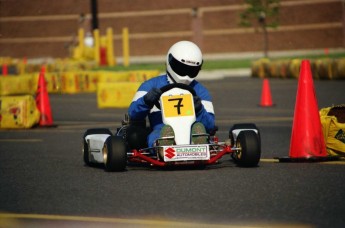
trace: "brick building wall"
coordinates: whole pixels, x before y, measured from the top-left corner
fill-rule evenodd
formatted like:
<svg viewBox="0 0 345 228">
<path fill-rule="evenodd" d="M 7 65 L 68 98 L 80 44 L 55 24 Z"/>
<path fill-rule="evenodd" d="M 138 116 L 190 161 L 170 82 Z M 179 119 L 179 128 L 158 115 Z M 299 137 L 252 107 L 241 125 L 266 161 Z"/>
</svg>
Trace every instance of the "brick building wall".
<svg viewBox="0 0 345 228">
<path fill-rule="evenodd" d="M 154 0 L 98 0 L 99 26 L 101 35 L 105 35 L 105 31 L 109 27 L 113 28 L 115 55 L 121 56 L 121 32 L 123 27 L 128 27 L 130 34 L 130 56 L 149 56 L 164 55 L 172 43 L 182 39 L 193 40 L 201 46 L 204 53 L 210 54 L 221 53 L 248 52 L 260 52 L 263 48 L 263 36 L 259 28 L 244 28 L 239 26 L 239 13 L 244 10 L 243 0 L 176 0 L 172 1 Z M 86 14 L 86 18 L 90 18 L 90 0 L 61 0 L 57 1 L 45 0 L 0 0 L 0 56 L 23 57 L 66 57 L 70 55 L 70 47 L 76 40 L 78 27 L 90 28 L 86 21 L 80 22 L 80 14 Z M 269 29 L 269 51 L 286 50 L 337 48 L 344 47 L 343 0 L 281 0 L 278 29 Z M 198 17 L 193 16 L 193 8 L 198 8 Z"/>
</svg>

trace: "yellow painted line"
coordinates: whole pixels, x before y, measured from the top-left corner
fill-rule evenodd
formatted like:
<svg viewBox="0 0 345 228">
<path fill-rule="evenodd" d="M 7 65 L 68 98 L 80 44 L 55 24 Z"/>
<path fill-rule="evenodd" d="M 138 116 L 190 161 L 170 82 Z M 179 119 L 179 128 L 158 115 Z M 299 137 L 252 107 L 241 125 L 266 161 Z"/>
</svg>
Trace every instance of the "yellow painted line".
<svg viewBox="0 0 345 228">
<path fill-rule="evenodd" d="M 0 142 L 16 142 L 14 143 L 21 142 L 28 142 L 32 143 L 39 142 L 43 142 L 43 140 L 41 139 L 0 139 Z"/>
<path fill-rule="evenodd" d="M 345 160 L 340 160 L 338 161 L 334 161 L 320 162 L 321 164 L 330 165 L 345 165 Z"/>
<path fill-rule="evenodd" d="M 310 162 L 311 163 L 327 164 L 330 165 L 345 165 L 345 159 L 343 158 L 341 158 L 337 161 L 330 161 Z M 261 161 L 259 162 L 275 163 L 279 163 L 279 159 L 269 159 L 263 158 L 259 160 Z M 292 163 L 302 163 L 300 162 L 289 162 Z M 306 163 L 308 163 L 307 161 Z"/>
<path fill-rule="evenodd" d="M 268 123 L 275 122 L 289 122 L 293 120 L 293 117 L 259 117 L 253 116 L 253 117 L 237 119 L 236 118 L 228 119 L 223 119 L 217 118 L 216 122 L 219 123 L 223 124 L 227 124 L 235 122 L 270 122 Z"/>
<path fill-rule="evenodd" d="M 272 163 L 279 162 L 279 160 L 277 159 L 268 159 L 262 158 L 261 157 L 260 162 L 265 162 Z"/>
<path fill-rule="evenodd" d="M 125 115 L 124 114 L 116 113 L 89 113 L 88 115 L 92 117 L 112 117 L 121 118 L 123 119 Z"/>
<path fill-rule="evenodd" d="M 91 122 L 87 123 L 79 123 L 75 122 L 77 123 L 62 124 L 58 125 L 58 127 L 56 131 L 65 130 L 80 129 L 80 128 L 85 130 L 91 128 L 106 128 L 111 129 L 114 124 L 114 122 L 110 122 L 94 123 Z M 118 121 L 118 126 L 121 126 L 120 121 Z"/>
<path fill-rule="evenodd" d="M 238 227 L 240 226 L 235 225 L 221 224 L 207 224 L 203 223 L 183 222 L 165 220 L 153 219 L 130 219 L 114 218 L 94 217 L 72 216 L 54 215 L 32 214 L 27 214 L 5 213 L 0 213 L 0 220 L 13 219 L 28 219 L 45 220 L 68 221 L 103 223 L 109 223 L 113 224 L 122 225 L 142 226 L 171 227 L 215 227 L 219 228 L 228 227 Z M 266 227 L 266 225 L 241 225 L 240 227 L 249 228 L 250 227 Z M 283 224 L 277 224 L 278 226 Z"/>
</svg>

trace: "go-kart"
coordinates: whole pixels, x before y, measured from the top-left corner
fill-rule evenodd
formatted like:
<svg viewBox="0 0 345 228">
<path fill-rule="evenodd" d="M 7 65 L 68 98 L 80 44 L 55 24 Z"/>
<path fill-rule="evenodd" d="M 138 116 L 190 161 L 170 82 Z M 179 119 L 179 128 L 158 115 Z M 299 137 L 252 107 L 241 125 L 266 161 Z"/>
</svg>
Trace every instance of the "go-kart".
<svg viewBox="0 0 345 228">
<path fill-rule="evenodd" d="M 200 133 L 192 133 L 191 128 L 196 120 L 193 97 L 196 93 L 192 88 L 183 84 L 174 83 L 161 88 L 162 94 L 159 101 L 154 105 L 161 109 L 163 124 L 171 126 L 175 134 L 171 136 L 158 138 L 154 147 L 147 147 L 147 137 L 151 130 L 150 127 L 146 127 L 146 121 L 132 121 L 127 114 L 122 122 L 122 126 L 118 128 L 114 136 L 109 129 L 103 128 L 98 128 L 88 129 L 83 136 L 83 158 L 86 165 L 90 166 L 103 163 L 106 171 L 125 171 L 127 165 L 138 163 L 143 165 L 143 163 L 158 167 L 185 165 L 204 166 L 217 163 L 224 155 L 228 154 L 239 167 L 253 167 L 257 166 L 260 160 L 261 152 L 260 133 L 255 124 L 249 123 L 235 124 L 229 131 L 229 138 L 221 143 L 216 135 L 216 128 L 212 132 Z M 200 136 L 206 138 L 205 143 L 199 144 L 194 144 L 191 138 Z M 170 145 L 161 145 L 160 142 L 169 138 L 173 143 Z"/>
</svg>

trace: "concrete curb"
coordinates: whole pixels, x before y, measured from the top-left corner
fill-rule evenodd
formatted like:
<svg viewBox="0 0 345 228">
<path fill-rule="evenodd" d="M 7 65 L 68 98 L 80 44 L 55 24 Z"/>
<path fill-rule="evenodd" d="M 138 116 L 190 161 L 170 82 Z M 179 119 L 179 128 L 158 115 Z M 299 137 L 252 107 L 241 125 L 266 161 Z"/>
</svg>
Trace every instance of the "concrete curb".
<svg viewBox="0 0 345 228">
<path fill-rule="evenodd" d="M 233 69 L 215 70 L 210 70 L 200 71 L 199 75 L 197 76 L 197 80 L 203 81 L 208 80 L 216 80 L 223 79 L 229 77 L 250 77 L 251 75 L 251 69 L 243 68 L 239 69 Z"/>
<path fill-rule="evenodd" d="M 251 69 L 247 68 L 243 68 L 239 69 L 233 69 L 213 70 L 201 70 L 198 75 L 197 78 L 198 81 L 219 80 L 230 77 L 250 77 L 251 75 Z M 167 72 L 161 72 L 160 75 L 162 75 L 166 73 Z"/>
</svg>

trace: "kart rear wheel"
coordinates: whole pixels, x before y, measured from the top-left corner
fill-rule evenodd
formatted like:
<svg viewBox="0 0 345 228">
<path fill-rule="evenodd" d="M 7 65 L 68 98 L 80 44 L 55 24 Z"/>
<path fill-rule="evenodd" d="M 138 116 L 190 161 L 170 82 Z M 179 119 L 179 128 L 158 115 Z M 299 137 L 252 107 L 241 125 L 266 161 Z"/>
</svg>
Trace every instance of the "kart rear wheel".
<svg viewBox="0 0 345 228">
<path fill-rule="evenodd" d="M 234 152 L 233 155 L 234 160 L 237 165 L 241 167 L 253 167 L 257 166 L 260 160 L 261 152 L 259 137 L 258 136 L 254 131 L 250 130 L 244 130 L 246 131 L 241 131 L 237 138 L 235 147 L 236 146 L 239 150 Z"/>
<path fill-rule="evenodd" d="M 110 136 L 112 137 L 108 137 L 104 145 L 103 152 L 103 156 L 105 168 L 106 171 L 124 171 L 126 167 L 127 161 L 126 145 L 122 137 L 114 136 Z"/>
<path fill-rule="evenodd" d="M 83 157 L 84 163 L 88 166 L 92 166 L 90 155 L 91 157 L 88 144 L 85 139 L 87 135 L 102 134 L 107 134 L 112 135 L 111 131 L 109 129 L 103 128 L 95 128 L 93 129 L 89 129 L 84 133 L 83 140 Z"/>
</svg>

